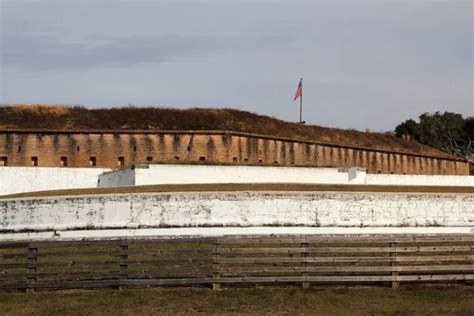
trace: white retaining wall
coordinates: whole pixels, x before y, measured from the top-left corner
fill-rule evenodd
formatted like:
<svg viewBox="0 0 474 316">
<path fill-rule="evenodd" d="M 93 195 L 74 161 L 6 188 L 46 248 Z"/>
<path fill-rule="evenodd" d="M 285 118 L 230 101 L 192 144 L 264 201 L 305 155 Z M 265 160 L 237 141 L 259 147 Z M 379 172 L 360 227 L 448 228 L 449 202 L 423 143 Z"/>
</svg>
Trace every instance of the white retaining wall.
<svg viewBox="0 0 474 316">
<path fill-rule="evenodd" d="M 361 192 L 188 192 L 176 193 L 152 193 L 78 196 L 46 198 L 11 199 L 0 200 L 0 231 L 6 233 L 16 231 L 72 230 L 83 229 L 108 229 L 112 228 L 129 229 L 137 228 L 230 226 L 235 227 L 260 226 L 350 227 L 470 227 L 474 227 L 474 194 L 436 193 L 383 193 Z"/>
<path fill-rule="evenodd" d="M 381 185 L 415 185 L 438 186 L 474 186 L 474 176 L 438 176 L 416 175 L 367 174 L 365 169 L 357 168 L 346 169 L 328 168 L 286 167 L 234 166 L 196 165 L 167 165 L 153 164 L 151 165 L 139 165 L 135 167 L 112 171 L 100 176 L 99 187 L 106 187 L 136 185 L 174 184 L 213 183 L 297 183 L 320 184 L 358 184 Z"/>
<path fill-rule="evenodd" d="M 370 185 L 410 185 L 433 186 L 467 186 L 474 187 L 474 176 L 451 176 L 431 175 L 433 176 L 425 175 L 406 175 L 384 174 L 366 174 L 364 183 Z"/>
<path fill-rule="evenodd" d="M 37 191 L 64 189 L 89 188 L 97 187 L 98 177 L 102 172 L 110 171 L 110 169 L 98 168 L 65 168 L 43 167 L 0 167 L 0 195 Z"/>
<path fill-rule="evenodd" d="M 136 167 L 113 171 L 104 174 L 99 177 L 99 187 L 134 185 L 173 184 L 216 183 L 301 183 L 324 184 L 349 184 L 348 169 L 326 168 L 284 167 L 235 166 L 195 165 L 157 165 L 137 165 Z"/>
<path fill-rule="evenodd" d="M 164 184 L 219 183 L 298 183 L 321 184 L 359 184 L 382 185 L 432 185 L 455 186 L 467 186 L 474 187 L 474 176 L 441 176 L 366 174 L 364 169 L 354 168 L 348 169 L 292 167 L 227 166 L 191 165 L 158 165 L 146 165 L 114 171 L 102 168 L 65 168 L 31 167 L 0 167 L 0 195 L 37 191 L 63 189 L 90 188 L 97 187 L 100 178 L 100 187 Z"/>
</svg>

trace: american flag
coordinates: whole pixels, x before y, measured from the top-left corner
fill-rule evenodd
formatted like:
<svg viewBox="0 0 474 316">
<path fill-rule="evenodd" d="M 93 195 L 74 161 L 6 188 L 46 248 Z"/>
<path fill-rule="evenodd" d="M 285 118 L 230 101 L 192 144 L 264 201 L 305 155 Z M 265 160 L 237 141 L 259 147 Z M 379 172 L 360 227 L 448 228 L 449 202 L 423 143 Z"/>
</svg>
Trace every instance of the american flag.
<svg viewBox="0 0 474 316">
<path fill-rule="evenodd" d="M 295 95 L 293 101 L 294 101 L 302 96 L 302 79 L 300 79 Z"/>
</svg>

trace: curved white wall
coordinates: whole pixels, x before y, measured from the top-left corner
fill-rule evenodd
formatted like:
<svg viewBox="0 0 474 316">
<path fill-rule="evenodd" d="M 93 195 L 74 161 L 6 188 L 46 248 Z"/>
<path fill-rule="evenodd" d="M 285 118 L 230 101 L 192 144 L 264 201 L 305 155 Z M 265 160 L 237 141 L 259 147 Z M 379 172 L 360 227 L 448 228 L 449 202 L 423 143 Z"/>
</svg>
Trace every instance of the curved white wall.
<svg viewBox="0 0 474 316">
<path fill-rule="evenodd" d="M 182 227 L 231 226 L 238 227 L 255 226 L 365 227 L 401 226 L 455 226 L 474 227 L 474 194 L 404 193 L 315 192 L 219 192 L 185 193 L 172 193 L 124 194 L 106 195 L 0 200 L 0 231 L 25 231 L 122 228 L 153 227 Z"/>
</svg>

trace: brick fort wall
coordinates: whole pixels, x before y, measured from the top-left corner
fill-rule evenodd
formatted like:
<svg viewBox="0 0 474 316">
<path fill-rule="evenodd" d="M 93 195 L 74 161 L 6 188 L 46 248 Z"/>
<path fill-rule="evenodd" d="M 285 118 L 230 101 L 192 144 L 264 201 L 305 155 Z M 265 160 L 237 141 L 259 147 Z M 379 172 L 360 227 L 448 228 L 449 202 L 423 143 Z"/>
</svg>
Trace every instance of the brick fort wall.
<svg viewBox="0 0 474 316">
<path fill-rule="evenodd" d="M 210 131 L 0 131 L 0 166 L 86 167 L 119 168 L 138 163 L 182 163 L 293 166 L 336 167 L 365 167 L 369 173 L 404 174 L 469 175 L 469 164 L 461 159 L 436 157 L 406 152 L 385 151 L 369 148 L 357 147 L 282 138 L 236 132 Z"/>
</svg>

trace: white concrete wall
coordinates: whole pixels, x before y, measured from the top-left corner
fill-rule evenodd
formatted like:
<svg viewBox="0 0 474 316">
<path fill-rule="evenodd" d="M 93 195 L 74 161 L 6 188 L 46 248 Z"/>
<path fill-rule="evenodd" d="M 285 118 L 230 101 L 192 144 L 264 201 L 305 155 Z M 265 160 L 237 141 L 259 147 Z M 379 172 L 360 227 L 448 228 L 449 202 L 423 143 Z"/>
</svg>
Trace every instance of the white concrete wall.
<svg viewBox="0 0 474 316">
<path fill-rule="evenodd" d="M 176 165 L 149 165 L 148 168 L 139 166 L 135 169 L 129 168 L 112 172 L 111 169 L 95 168 L 57 168 L 35 167 L 0 167 L 0 195 L 37 191 L 63 189 L 88 188 L 97 187 L 99 178 L 100 177 L 100 187 L 163 184 L 219 183 L 299 183 L 322 184 L 360 184 L 383 185 L 419 185 L 474 186 L 474 176 L 438 176 L 367 174 L 361 169 L 354 168 L 349 171 L 335 168 L 273 167 L 243 166 Z"/>
<path fill-rule="evenodd" d="M 248 166 L 225 166 L 203 165 L 157 165 L 139 166 L 133 169 L 129 168 L 115 171 L 100 176 L 100 187 L 128 185 L 132 183 L 136 185 L 171 184 L 215 183 L 295 183 L 348 184 L 348 171 L 341 171 L 336 168 L 316 168 L 294 167 L 270 167 Z"/>
<path fill-rule="evenodd" d="M 109 187 L 128 186 L 132 186 L 136 185 L 135 180 L 136 180 L 135 173 L 135 168 L 128 168 L 124 169 L 106 172 L 98 176 L 97 183 L 98 187 Z"/>
<path fill-rule="evenodd" d="M 0 167 L 0 195 L 37 191 L 61 189 L 90 188 L 97 187 L 98 176 L 105 171 L 110 171 L 110 169 L 96 168 L 76 168 L 32 167 Z"/>
<path fill-rule="evenodd" d="M 406 175 L 384 174 L 366 174 L 364 183 L 370 185 L 410 185 L 433 186 L 465 186 L 474 187 L 474 176 L 452 176 L 430 175 Z"/>
<path fill-rule="evenodd" d="M 181 193 L 170 193 L 125 194 L 109 195 L 79 196 L 48 198 L 9 199 L 0 200 L 0 232 L 60 230 L 121 228 L 126 229 L 136 228 L 229 226 L 234 227 L 259 226 L 353 227 L 427 227 L 431 226 L 462 227 L 474 227 L 474 194 L 432 193 L 310 192 L 193 192 Z"/>
<path fill-rule="evenodd" d="M 445 186 L 474 186 L 474 176 L 443 176 L 409 175 L 367 174 L 364 169 L 356 168 L 346 169 L 324 168 L 288 167 L 230 166 L 198 165 L 167 165 L 154 164 L 140 166 L 114 171 L 100 176 L 100 187 L 132 185 L 175 184 L 214 183 L 298 183 L 321 184 L 358 184 L 381 185 L 410 185 Z"/>
</svg>

